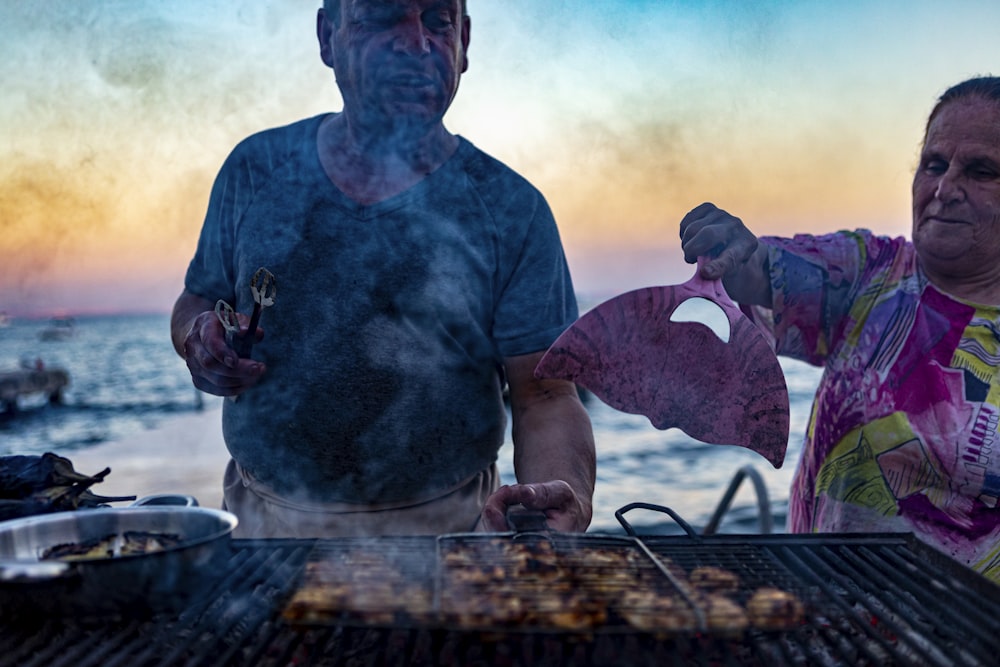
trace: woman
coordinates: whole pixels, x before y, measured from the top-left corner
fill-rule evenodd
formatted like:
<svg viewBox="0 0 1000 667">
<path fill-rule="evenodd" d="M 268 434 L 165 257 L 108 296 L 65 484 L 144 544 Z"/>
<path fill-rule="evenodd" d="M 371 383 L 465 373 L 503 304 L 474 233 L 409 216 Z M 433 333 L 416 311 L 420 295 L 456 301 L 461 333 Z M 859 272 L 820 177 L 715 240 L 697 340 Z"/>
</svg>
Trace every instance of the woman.
<svg viewBox="0 0 1000 667">
<path fill-rule="evenodd" d="M 920 161 L 912 182 L 912 240 L 876 236 L 866 230 L 789 238 L 755 237 L 739 219 L 707 203 L 695 208 L 681 221 L 682 248 L 689 264 L 702 254 L 713 257 L 700 272 L 707 279 L 721 278 L 732 298 L 753 308 L 756 319 L 774 335 L 777 353 L 826 367 L 814 403 L 790 498 L 789 532 L 908 532 L 1000 583 L 1000 371 L 1000 77 L 980 77 L 956 84 L 941 96 L 928 118 Z"/>
</svg>

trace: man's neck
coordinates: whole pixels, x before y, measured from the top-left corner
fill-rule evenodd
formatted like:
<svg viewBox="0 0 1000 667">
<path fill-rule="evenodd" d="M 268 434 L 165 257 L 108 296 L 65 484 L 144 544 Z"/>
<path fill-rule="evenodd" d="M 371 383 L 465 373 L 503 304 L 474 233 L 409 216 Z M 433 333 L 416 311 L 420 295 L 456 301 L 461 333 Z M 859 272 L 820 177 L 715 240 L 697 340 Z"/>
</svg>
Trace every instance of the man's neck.
<svg viewBox="0 0 1000 667">
<path fill-rule="evenodd" d="M 458 140 L 439 123 L 429 128 L 416 131 L 410 128 L 379 132 L 367 131 L 349 123 L 345 114 L 335 114 L 324 120 L 317 137 L 319 155 L 325 171 L 332 182 L 347 195 L 362 204 L 370 204 L 387 199 L 411 187 L 441 166 L 457 150 Z"/>
</svg>

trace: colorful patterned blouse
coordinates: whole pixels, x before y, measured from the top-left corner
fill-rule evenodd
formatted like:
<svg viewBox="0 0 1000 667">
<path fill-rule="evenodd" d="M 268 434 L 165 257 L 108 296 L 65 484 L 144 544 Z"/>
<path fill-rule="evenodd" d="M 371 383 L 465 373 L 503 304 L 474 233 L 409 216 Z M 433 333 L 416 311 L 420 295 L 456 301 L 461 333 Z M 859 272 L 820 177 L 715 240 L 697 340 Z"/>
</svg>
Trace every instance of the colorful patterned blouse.
<svg viewBox="0 0 1000 667">
<path fill-rule="evenodd" d="M 788 532 L 908 532 L 1000 583 L 1000 439 L 997 432 L 1000 407 L 1000 307 L 973 304 L 945 294 L 930 284 L 918 267 L 914 247 L 903 238 L 878 237 L 864 230 L 826 235 L 760 239 L 769 246 L 774 309 L 755 311 L 775 336 L 777 353 L 826 367 L 814 401 L 799 465 L 791 488 Z"/>
</svg>

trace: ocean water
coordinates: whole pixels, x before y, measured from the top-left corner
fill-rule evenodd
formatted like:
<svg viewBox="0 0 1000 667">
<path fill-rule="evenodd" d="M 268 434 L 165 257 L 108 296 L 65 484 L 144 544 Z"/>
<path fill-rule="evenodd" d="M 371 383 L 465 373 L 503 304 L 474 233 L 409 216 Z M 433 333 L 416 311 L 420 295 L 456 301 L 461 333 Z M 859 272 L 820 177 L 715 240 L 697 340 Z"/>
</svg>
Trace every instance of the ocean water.
<svg viewBox="0 0 1000 667">
<path fill-rule="evenodd" d="M 142 447 L 142 434 L 181 414 L 199 410 L 204 399 L 192 386 L 186 367 L 171 348 L 167 315 L 123 315 L 75 318 L 72 336 L 61 340 L 42 340 L 40 334 L 51 325 L 47 320 L 16 320 L 0 329 L 0 371 L 15 369 L 22 363 L 40 363 L 68 370 L 71 380 L 60 405 L 50 405 L 41 397 L 22 401 L 15 415 L 0 415 L 0 456 L 55 451 L 72 459 L 72 452 L 111 440 L 135 437 L 135 447 Z M 701 443 L 676 429 L 656 430 L 644 416 L 622 413 L 592 396 L 585 402 L 594 427 L 598 458 L 598 475 L 592 531 L 621 531 L 615 510 L 638 501 L 668 507 L 697 529 L 707 524 L 734 475 L 744 466 L 752 466 L 763 480 L 775 531 L 783 531 L 790 485 L 820 370 L 797 361 L 781 359 L 790 398 L 790 438 L 784 465 L 776 470 L 761 456 L 744 448 Z M 758 498 L 748 478 L 740 487 L 719 529 L 723 532 L 758 532 Z M 638 508 L 625 513 L 625 518 L 639 530 L 678 532 L 680 527 L 664 513 Z M 514 481 L 508 430 L 508 442 L 501 451 L 499 465 L 503 482 Z M 711 311 L 691 315 L 718 330 Z"/>
<path fill-rule="evenodd" d="M 122 315 L 74 318 L 70 336 L 52 340 L 44 339 L 53 326 L 49 320 L 16 319 L 0 330 L 0 372 L 40 362 L 45 366 L 62 368 L 69 372 L 70 382 L 59 405 L 48 405 L 44 396 L 31 396 L 20 402 L 17 414 L 0 416 L 0 455 L 41 453 L 47 451 L 68 452 L 140 433 L 177 414 L 197 409 L 202 398 L 193 386 L 185 365 L 173 350 L 169 338 L 169 317 L 165 315 Z"/>
</svg>

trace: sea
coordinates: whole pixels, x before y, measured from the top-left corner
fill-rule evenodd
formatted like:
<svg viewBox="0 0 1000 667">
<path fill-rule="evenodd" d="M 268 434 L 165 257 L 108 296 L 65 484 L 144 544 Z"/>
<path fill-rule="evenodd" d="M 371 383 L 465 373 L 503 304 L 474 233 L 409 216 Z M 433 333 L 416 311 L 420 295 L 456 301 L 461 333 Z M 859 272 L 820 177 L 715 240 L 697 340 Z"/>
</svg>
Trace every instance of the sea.
<svg viewBox="0 0 1000 667">
<path fill-rule="evenodd" d="M 50 403 L 43 395 L 20 400 L 17 411 L 0 414 L 0 456 L 54 452 L 72 459 L 74 452 L 112 441 L 134 438 L 136 448 L 143 445 L 142 433 L 163 427 L 178 416 L 201 410 L 209 397 L 194 389 L 184 362 L 174 352 L 169 337 L 169 315 L 162 314 L 81 316 L 65 321 L 52 336 L 55 323 L 44 319 L 13 319 L 0 328 L 0 373 L 26 366 L 60 367 L 69 372 L 70 382 L 58 403 Z M 774 532 L 784 531 L 789 489 L 821 370 L 798 361 L 780 358 L 790 401 L 790 436 L 784 464 L 778 470 L 757 453 L 741 447 L 703 443 L 676 429 L 657 430 L 645 416 L 623 413 L 585 392 L 585 403 L 593 425 L 597 450 L 597 482 L 591 531 L 620 532 L 626 523 L 640 532 L 678 533 L 685 529 L 674 516 L 698 532 L 711 522 L 735 478 L 741 478 L 726 512 L 719 512 L 718 533 L 758 533 L 770 523 Z M 513 482 L 512 448 L 509 433 L 498 463 L 503 483 Z M 703 319 L 712 327 L 717 327 L 710 314 Z"/>
</svg>

